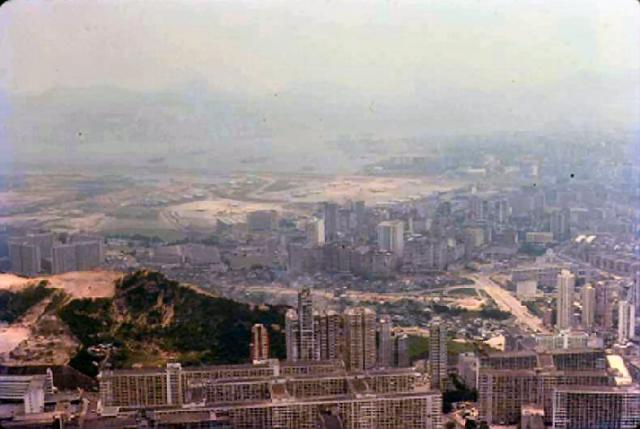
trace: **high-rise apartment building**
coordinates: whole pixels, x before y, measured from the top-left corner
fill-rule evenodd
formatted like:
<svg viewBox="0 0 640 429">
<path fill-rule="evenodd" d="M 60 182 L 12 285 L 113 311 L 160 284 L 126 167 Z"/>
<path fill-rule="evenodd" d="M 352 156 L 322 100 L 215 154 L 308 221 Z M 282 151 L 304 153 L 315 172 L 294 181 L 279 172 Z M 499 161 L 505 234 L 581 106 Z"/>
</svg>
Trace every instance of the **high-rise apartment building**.
<svg viewBox="0 0 640 429">
<path fill-rule="evenodd" d="M 559 241 L 563 241 L 567 240 L 571 238 L 570 219 L 570 215 L 568 210 L 556 210 L 551 213 L 550 218 L 550 231 L 553 235 L 554 240 Z"/>
<path fill-rule="evenodd" d="M 377 231 L 378 246 L 379 250 L 391 252 L 397 256 L 402 257 L 404 250 L 404 221 L 400 220 L 391 220 L 387 221 L 384 221 L 378 224 Z"/>
<path fill-rule="evenodd" d="M 329 243 L 337 240 L 338 236 L 338 204 L 331 202 L 324 202 L 323 205 L 323 215 L 325 234 L 325 242 Z"/>
<path fill-rule="evenodd" d="M 288 309 L 285 315 L 285 333 L 286 349 L 287 361 L 299 361 L 299 320 L 297 312 L 293 309 Z"/>
<path fill-rule="evenodd" d="M 307 240 L 311 245 L 318 246 L 325 244 L 325 224 L 324 219 L 320 218 L 313 218 L 308 221 L 305 228 Z"/>
<path fill-rule="evenodd" d="M 543 408 L 547 424 L 551 421 L 554 389 L 563 386 L 614 386 L 616 372 L 611 368 L 603 350 L 587 349 L 585 350 L 562 350 L 540 353 L 526 351 L 522 352 L 497 353 L 481 358 L 478 383 L 480 418 L 490 424 L 501 425 L 512 425 L 518 423 L 523 405 L 534 404 Z"/>
<path fill-rule="evenodd" d="M 297 311 L 292 309 L 288 310 L 285 316 L 285 332 L 287 352 L 287 359 L 291 361 L 307 361 L 325 359 L 337 359 L 341 353 L 340 346 L 342 337 L 341 318 L 337 313 L 331 311 L 322 313 L 314 312 L 313 307 L 312 293 L 309 287 L 303 285 L 298 294 L 298 300 Z"/>
<path fill-rule="evenodd" d="M 623 386 L 560 386 L 553 390 L 553 412 L 552 421 L 554 429 L 636 429 L 640 424 L 640 391 L 637 387 Z"/>
<path fill-rule="evenodd" d="M 433 324 L 430 328 L 430 332 L 429 343 L 430 347 L 429 352 L 429 363 L 431 379 L 431 383 L 433 387 L 441 390 L 445 390 L 448 379 L 447 372 L 447 333 L 445 328 L 441 325 L 437 324 Z"/>
<path fill-rule="evenodd" d="M 562 270 L 557 278 L 557 323 L 556 325 L 558 330 L 567 330 L 573 328 L 573 303 L 574 299 L 575 277 L 569 270 Z"/>
<path fill-rule="evenodd" d="M 38 247 L 40 251 L 41 258 L 50 258 L 51 256 L 52 247 L 54 243 L 54 234 L 50 232 L 39 232 L 37 233 L 30 233 L 26 235 L 23 239 L 27 243 L 34 246 Z"/>
<path fill-rule="evenodd" d="M 84 236 L 74 237 L 71 242 L 64 244 L 54 244 L 52 248 L 52 273 L 55 274 L 76 271 L 81 271 L 93 269 L 99 266 L 102 262 L 104 258 L 103 244 L 101 238 L 92 238 Z"/>
<path fill-rule="evenodd" d="M 204 401 L 213 402 L 222 402 L 236 400 L 251 400 L 264 399 L 267 394 L 265 387 L 272 378 L 305 377 L 344 373 L 344 366 L 342 362 L 336 361 L 310 362 L 281 362 L 272 359 L 252 364 L 207 366 L 182 368 L 180 364 L 175 363 L 167 365 L 166 369 L 152 368 L 125 370 L 104 371 L 99 374 L 100 398 L 103 406 L 114 406 L 132 409 L 162 407 Z M 236 380 L 226 386 L 210 384 L 219 380 Z M 255 380 L 254 384 L 243 389 L 240 385 L 248 380 Z"/>
<path fill-rule="evenodd" d="M 304 361 L 317 359 L 315 343 L 315 335 L 313 309 L 313 303 L 311 289 L 307 286 L 302 286 L 302 287 L 298 294 L 298 311 L 299 339 L 298 343 L 299 349 L 299 359 Z"/>
<path fill-rule="evenodd" d="M 353 371 L 370 369 L 374 367 L 376 363 L 376 317 L 375 312 L 367 308 L 361 307 L 354 307 L 346 310 L 343 315 L 345 346 L 345 362 L 348 369 Z"/>
<path fill-rule="evenodd" d="M 595 285 L 596 293 L 596 301 L 595 322 L 598 327 L 606 329 L 613 329 L 614 297 L 615 293 L 613 285 L 603 282 L 599 282 Z"/>
<path fill-rule="evenodd" d="M 476 196 L 472 196 L 469 201 L 469 216 L 471 220 L 476 221 L 481 221 L 485 220 L 487 209 L 486 211 L 487 205 L 487 201 L 484 200 Z"/>
<path fill-rule="evenodd" d="M 314 324 L 316 343 L 316 355 L 319 360 L 330 360 L 339 359 L 342 354 L 341 347 L 343 342 L 342 329 L 342 316 L 334 311 L 327 311 L 320 313 L 314 313 L 315 326 Z"/>
<path fill-rule="evenodd" d="M 50 233 L 32 233 L 24 236 L 15 238 L 10 241 L 10 258 L 13 271 L 27 275 L 34 275 L 42 270 L 44 262 L 48 271 L 49 264 L 53 274 L 75 271 L 90 270 L 100 265 L 104 261 L 103 238 L 84 234 L 71 234 L 66 244 L 54 243 L 54 235 Z"/>
<path fill-rule="evenodd" d="M 76 257 L 76 244 L 55 244 L 52 249 L 52 273 L 56 274 L 68 272 L 77 271 L 78 267 Z"/>
<path fill-rule="evenodd" d="M 378 323 L 378 359 L 377 363 L 379 367 L 390 367 L 393 363 L 393 358 L 394 344 L 391 330 L 392 326 L 391 318 L 387 315 L 382 315 Z"/>
<path fill-rule="evenodd" d="M 405 368 L 410 366 L 411 364 L 409 356 L 409 336 L 405 334 L 394 335 L 394 363 L 396 367 L 401 368 Z"/>
<path fill-rule="evenodd" d="M 99 266 L 102 261 L 102 243 L 98 241 L 93 241 L 89 242 L 83 242 L 75 243 L 76 261 L 76 267 L 78 271 L 84 271 L 93 269 Z"/>
<path fill-rule="evenodd" d="M 37 275 L 41 270 L 41 254 L 38 246 L 21 241 L 12 241 L 9 242 L 9 254 L 12 271 L 18 274 L 29 276 Z"/>
<path fill-rule="evenodd" d="M 154 369 L 103 371 L 99 376 L 101 410 L 117 406 L 123 414 L 142 409 L 157 420 L 163 415 L 190 415 L 192 424 L 197 424 L 200 420 L 209 421 L 209 416 L 214 415 L 236 429 L 317 429 L 324 415 L 334 416 L 333 421 L 342 423 L 344 428 L 371 429 L 441 429 L 441 393 L 430 389 L 424 376 L 412 370 L 382 370 L 348 373 L 334 363 L 312 362 L 297 364 L 281 364 L 274 360 L 257 365 L 239 365 L 181 368 L 179 364 L 168 366 L 166 370 Z"/>
<path fill-rule="evenodd" d="M 270 351 L 269 334 L 267 328 L 262 324 L 254 324 L 252 327 L 252 332 L 251 355 L 252 361 L 257 362 L 264 361 L 269 359 Z"/>
<path fill-rule="evenodd" d="M 626 344 L 627 342 L 635 337 L 635 306 L 627 300 L 620 300 L 618 306 L 618 344 Z"/>
<path fill-rule="evenodd" d="M 494 219 L 497 224 L 506 224 L 509 217 L 509 205 L 507 199 L 500 199 L 494 202 L 495 212 Z"/>
<path fill-rule="evenodd" d="M 587 331 L 592 331 L 594 327 L 595 320 L 596 302 L 596 291 L 590 284 L 586 284 L 582 290 L 582 324 L 583 328 Z"/>
<path fill-rule="evenodd" d="M 98 236 L 87 234 L 74 234 L 70 236 L 70 243 L 75 244 L 76 260 L 76 269 L 79 271 L 91 270 L 99 266 L 104 260 L 104 249 L 103 238 Z"/>
</svg>

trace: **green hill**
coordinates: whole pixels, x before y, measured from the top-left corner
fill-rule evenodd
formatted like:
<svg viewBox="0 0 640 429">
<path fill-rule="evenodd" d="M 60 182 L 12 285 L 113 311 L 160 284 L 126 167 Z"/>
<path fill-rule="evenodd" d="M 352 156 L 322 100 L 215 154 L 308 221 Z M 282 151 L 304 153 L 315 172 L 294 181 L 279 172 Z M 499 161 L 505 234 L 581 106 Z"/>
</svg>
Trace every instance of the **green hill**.
<svg viewBox="0 0 640 429">
<path fill-rule="evenodd" d="M 114 367 L 130 367 L 134 365 L 161 365 L 170 360 L 190 364 L 219 364 L 247 362 L 249 358 L 250 329 L 254 323 L 261 323 L 268 327 L 272 348 L 273 357 L 284 357 L 284 335 L 281 329 L 285 309 L 265 306 L 256 308 L 227 299 L 209 296 L 169 280 L 160 273 L 141 271 L 124 277 L 116 286 L 115 297 L 108 299 L 84 299 L 71 301 L 58 310 L 59 315 L 83 345 L 71 365 L 92 376 L 97 373 L 97 363 L 107 361 Z M 90 347 L 109 344 L 113 346 L 109 352 L 109 347 Z"/>
</svg>

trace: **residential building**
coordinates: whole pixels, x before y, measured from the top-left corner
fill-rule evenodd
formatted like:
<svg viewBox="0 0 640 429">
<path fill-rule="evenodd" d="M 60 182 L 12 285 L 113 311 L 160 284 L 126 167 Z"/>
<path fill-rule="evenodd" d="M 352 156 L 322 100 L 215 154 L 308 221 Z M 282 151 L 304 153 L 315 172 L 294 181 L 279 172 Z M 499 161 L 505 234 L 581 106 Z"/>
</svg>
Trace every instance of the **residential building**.
<svg viewBox="0 0 640 429">
<path fill-rule="evenodd" d="M 404 251 L 404 221 L 400 220 L 392 220 L 388 221 L 384 221 L 378 224 L 377 230 L 378 246 L 379 250 L 391 252 L 397 256 L 402 258 Z"/>
<path fill-rule="evenodd" d="M 567 330 L 573 328 L 573 305 L 574 299 L 575 277 L 569 270 L 563 270 L 558 274 L 557 283 L 557 321 L 556 325 L 558 330 Z"/>
<path fill-rule="evenodd" d="M 78 270 L 76 255 L 76 244 L 55 244 L 52 249 L 52 274 L 56 274 L 75 271 Z"/>
<path fill-rule="evenodd" d="M 431 381 L 432 386 L 443 391 L 445 390 L 448 380 L 447 342 L 447 333 L 445 327 L 439 324 L 434 324 L 430 326 L 429 349 L 429 362 Z"/>
<path fill-rule="evenodd" d="M 95 240 L 93 241 L 88 241 L 74 242 L 75 250 L 75 257 L 76 265 L 75 270 L 80 271 L 85 271 L 93 269 L 101 265 L 103 261 L 104 257 L 103 245 L 102 241 Z"/>
<path fill-rule="evenodd" d="M 318 376 L 344 373 L 344 364 L 339 361 L 283 362 L 273 359 L 251 364 L 207 366 L 182 368 L 180 364 L 168 364 L 166 368 L 152 368 L 125 370 L 103 370 L 98 376 L 101 406 L 106 407 L 120 407 L 132 409 L 178 406 L 188 403 L 205 401 L 214 402 L 222 402 L 234 400 L 254 400 L 265 398 L 267 394 L 264 388 L 272 378 Z M 210 383 L 218 380 L 233 380 L 229 384 L 217 387 Z"/>
<path fill-rule="evenodd" d="M 339 359 L 342 355 L 343 334 L 342 331 L 342 319 L 341 315 L 334 311 L 329 311 L 318 313 L 314 313 L 314 324 L 316 343 L 316 355 L 321 360 L 330 360 Z"/>
<path fill-rule="evenodd" d="M 553 235 L 554 240 L 559 241 L 563 241 L 567 240 L 571 238 L 570 217 L 568 210 L 556 210 L 551 213 L 550 218 L 550 231 Z"/>
<path fill-rule="evenodd" d="M 596 291 L 594 287 L 588 284 L 583 287 L 582 292 L 582 327 L 587 331 L 592 331 L 594 327 L 595 322 L 596 300 Z"/>
<path fill-rule="evenodd" d="M 613 320 L 614 306 L 615 286 L 606 282 L 598 282 L 595 287 L 596 291 L 595 323 L 599 328 L 608 329 L 606 330 L 612 329 L 614 325 Z"/>
<path fill-rule="evenodd" d="M 293 362 L 299 360 L 299 318 L 296 310 L 292 309 L 288 309 L 285 315 L 285 332 L 286 350 L 287 360 Z"/>
<path fill-rule="evenodd" d="M 392 326 L 391 318 L 387 314 L 380 317 L 378 324 L 378 354 L 377 365 L 380 367 L 390 367 L 393 363 L 393 349 L 394 347 L 392 334 L 391 330 Z"/>
<path fill-rule="evenodd" d="M 198 368 L 175 368 L 175 374 L 159 369 L 104 371 L 99 375 L 100 387 L 100 410 L 107 410 L 117 406 L 122 415 L 138 409 L 145 409 L 145 414 L 158 422 L 164 416 L 180 416 L 181 421 L 210 422 L 212 414 L 235 429 L 316 429 L 328 414 L 346 428 L 373 429 L 442 429 L 441 412 L 442 401 L 440 392 L 430 390 L 427 382 L 422 375 L 412 370 L 379 370 L 345 374 L 339 367 L 331 367 L 332 372 L 314 371 L 321 368 L 328 369 L 327 364 L 298 364 L 297 369 L 307 368 L 306 375 L 294 373 L 275 361 L 258 365 L 244 365 Z M 170 395 L 169 380 L 174 377 L 180 380 L 175 384 L 180 387 L 179 401 L 174 403 Z"/>
<path fill-rule="evenodd" d="M 405 368 L 411 366 L 409 355 L 409 336 L 406 334 L 398 334 L 393 337 L 394 345 L 394 365 L 399 368 Z"/>
<path fill-rule="evenodd" d="M 324 245 L 325 241 L 325 223 L 324 219 L 320 218 L 313 218 L 308 221 L 305 228 L 306 232 L 307 242 L 314 246 L 319 246 Z"/>
<path fill-rule="evenodd" d="M 618 344 L 626 344 L 627 342 L 635 337 L 635 306 L 627 300 L 620 300 L 618 306 Z"/>
<path fill-rule="evenodd" d="M 298 294 L 298 322 L 299 338 L 298 342 L 299 352 L 298 356 L 301 361 L 319 359 L 316 348 L 313 311 L 313 303 L 311 290 L 308 286 L 303 285 Z"/>
<path fill-rule="evenodd" d="M 34 276 L 41 272 L 41 254 L 38 246 L 21 241 L 10 240 L 8 246 L 11 270 L 15 273 L 27 276 Z"/>
<path fill-rule="evenodd" d="M 561 386 L 554 389 L 553 394 L 553 416 L 552 421 L 554 429 L 636 429 L 640 423 L 640 390 L 636 387 L 604 386 Z"/>
<path fill-rule="evenodd" d="M 323 215 L 325 234 L 325 242 L 329 243 L 337 240 L 338 236 L 338 204 L 331 202 L 324 202 L 323 205 Z"/>
<path fill-rule="evenodd" d="M 514 425 L 520 420 L 522 406 L 533 403 L 543 408 L 546 422 L 550 423 L 552 413 L 553 389 L 562 386 L 613 386 L 616 382 L 617 369 L 612 368 L 603 350 L 585 349 L 583 350 L 559 350 L 551 352 L 535 352 L 495 353 L 482 358 L 479 373 L 479 413 L 481 419 L 496 425 Z"/>
<path fill-rule="evenodd" d="M 346 309 L 343 315 L 345 348 L 345 362 L 348 369 L 354 371 L 361 370 L 365 370 L 375 367 L 377 355 L 376 346 L 376 313 L 369 309 L 364 307 L 354 307 Z"/>
<path fill-rule="evenodd" d="M 269 335 L 267 328 L 262 324 L 254 324 L 252 328 L 251 358 L 255 362 L 265 361 L 265 360 L 269 359 L 270 352 L 270 348 Z"/>
</svg>

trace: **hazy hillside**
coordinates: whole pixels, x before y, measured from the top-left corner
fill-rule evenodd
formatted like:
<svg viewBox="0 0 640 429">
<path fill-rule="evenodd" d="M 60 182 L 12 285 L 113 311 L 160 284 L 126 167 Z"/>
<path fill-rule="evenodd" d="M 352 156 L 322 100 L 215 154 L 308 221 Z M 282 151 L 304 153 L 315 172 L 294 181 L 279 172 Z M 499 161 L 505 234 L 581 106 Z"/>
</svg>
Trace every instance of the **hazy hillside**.
<svg viewBox="0 0 640 429">
<path fill-rule="evenodd" d="M 109 360 L 115 367 L 129 367 L 136 364 L 153 365 L 162 365 L 168 360 L 176 360 L 186 363 L 236 363 L 249 361 L 250 330 L 253 323 L 262 323 L 269 327 L 274 357 L 284 357 L 284 336 L 280 329 L 283 324 L 283 310 L 267 307 L 254 309 L 231 300 L 204 295 L 165 278 L 162 274 L 144 271 L 127 276 L 116 286 L 116 296 L 112 299 L 85 299 L 71 301 L 59 310 L 59 315 L 83 345 L 77 356 L 72 360 L 71 365 L 93 376 L 98 371 L 94 363 L 100 361 L 107 353 L 90 347 L 99 345 L 113 344 Z"/>
<path fill-rule="evenodd" d="M 299 83 L 270 94 L 252 95 L 211 89 L 203 82 L 193 82 L 159 92 L 137 91 L 108 87 L 56 89 L 33 95 L 0 93 L 0 119 L 4 121 L 5 157 L 0 166 L 12 160 L 50 168 L 53 160 L 68 165 L 117 169 L 136 167 L 182 168 L 210 172 L 240 169 L 282 171 L 298 170 L 306 164 L 327 172 L 357 170 L 359 156 L 370 155 L 370 147 L 348 155 L 328 143 L 340 138 L 377 136 L 388 154 L 403 149 L 402 139 L 416 139 L 411 151 L 430 150 L 447 139 L 463 142 L 465 134 L 479 141 L 506 140 L 506 146 L 525 142 L 534 147 L 541 138 L 557 138 L 560 131 L 569 136 L 568 141 L 582 141 L 583 134 L 606 132 L 617 134 L 628 130 L 636 113 L 627 107 L 637 101 L 637 95 L 627 90 L 636 79 L 625 74 L 609 76 L 587 74 L 573 76 L 538 87 L 531 87 L 520 81 L 510 84 L 507 91 L 493 92 L 485 90 L 431 85 L 429 81 L 415 81 L 415 91 L 386 97 L 324 82 Z M 528 134 L 524 140 L 513 133 Z M 566 118 L 565 111 L 572 111 L 571 118 Z"/>
<path fill-rule="evenodd" d="M 10 141 L 22 143 L 12 146 L 17 158 L 23 159 L 42 160 L 48 158 L 63 159 L 69 164 L 89 156 L 84 162 L 91 163 L 92 158 L 117 160 L 125 164 L 147 160 L 150 152 L 155 157 L 179 157 L 183 159 L 203 151 L 215 151 L 216 156 L 225 155 L 232 150 L 226 147 L 232 137 L 234 146 L 248 148 L 258 146 L 254 151 L 264 150 L 263 144 L 255 144 L 269 135 L 269 129 L 264 126 L 260 117 L 241 99 L 223 93 L 209 94 L 195 90 L 179 93 L 142 93 L 112 88 L 78 89 L 53 90 L 39 95 L 13 97 L 7 121 L 7 135 Z"/>
</svg>

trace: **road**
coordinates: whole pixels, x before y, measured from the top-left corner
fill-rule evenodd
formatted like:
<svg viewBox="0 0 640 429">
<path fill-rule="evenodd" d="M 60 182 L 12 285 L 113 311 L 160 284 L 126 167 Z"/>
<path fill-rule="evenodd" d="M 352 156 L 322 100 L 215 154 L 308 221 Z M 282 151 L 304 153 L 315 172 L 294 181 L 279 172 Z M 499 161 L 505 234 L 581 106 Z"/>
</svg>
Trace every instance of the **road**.
<svg viewBox="0 0 640 429">
<path fill-rule="evenodd" d="M 472 275 L 471 277 L 478 287 L 482 288 L 496 303 L 501 310 L 510 312 L 515 317 L 519 324 L 531 331 L 542 333 L 548 333 L 541 320 L 530 312 L 527 307 L 521 304 L 521 302 L 508 291 L 497 284 L 486 275 Z"/>
<path fill-rule="evenodd" d="M 395 302 L 408 299 L 424 303 L 431 302 L 434 298 L 435 294 L 441 292 L 448 292 L 460 289 L 481 289 L 481 287 L 471 284 L 464 284 L 445 287 L 426 289 L 422 291 L 402 292 L 371 292 L 350 290 L 345 292 L 345 297 L 350 300 L 356 302 L 366 301 L 375 302 Z M 297 295 L 298 289 L 294 287 L 274 286 L 267 285 L 263 286 L 248 286 L 242 290 L 247 293 L 268 293 L 278 295 L 287 295 L 293 297 Z M 312 288 L 312 294 L 317 297 L 332 301 L 337 299 L 332 290 L 318 288 Z M 476 298 L 480 300 L 481 296 L 469 296 L 469 298 Z M 464 298 L 463 295 L 458 298 Z"/>
</svg>

